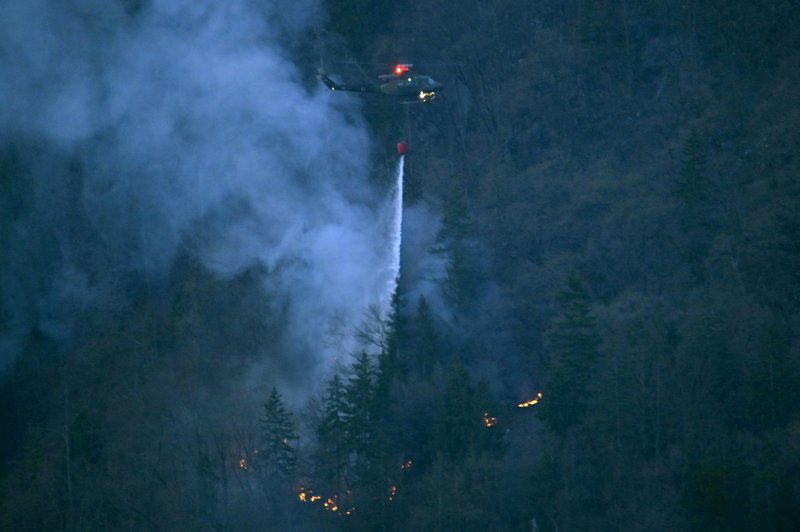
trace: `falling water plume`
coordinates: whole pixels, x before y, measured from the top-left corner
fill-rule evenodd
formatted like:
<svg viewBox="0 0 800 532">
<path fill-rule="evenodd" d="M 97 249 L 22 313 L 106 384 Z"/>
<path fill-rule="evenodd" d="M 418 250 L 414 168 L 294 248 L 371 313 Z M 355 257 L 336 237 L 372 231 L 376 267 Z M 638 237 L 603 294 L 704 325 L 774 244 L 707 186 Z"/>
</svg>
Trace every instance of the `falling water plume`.
<svg viewBox="0 0 800 532">
<path fill-rule="evenodd" d="M 392 298 L 396 290 L 400 272 L 400 259 L 402 236 L 403 200 L 403 188 L 404 156 L 401 155 L 398 165 L 396 187 L 394 193 L 393 204 L 394 210 L 392 218 L 391 233 L 391 254 L 390 277 L 384 308 L 387 313 L 392 310 L 390 308 Z"/>
</svg>

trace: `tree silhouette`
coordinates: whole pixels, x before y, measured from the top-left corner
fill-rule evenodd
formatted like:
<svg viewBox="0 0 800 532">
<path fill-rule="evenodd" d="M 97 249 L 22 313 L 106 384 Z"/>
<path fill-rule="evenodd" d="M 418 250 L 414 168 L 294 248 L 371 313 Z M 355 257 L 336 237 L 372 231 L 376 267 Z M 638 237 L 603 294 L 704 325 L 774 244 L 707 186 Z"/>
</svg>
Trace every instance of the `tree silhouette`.
<svg viewBox="0 0 800 532">
<path fill-rule="evenodd" d="M 281 396 L 274 386 L 264 408 L 264 417 L 261 424 L 262 428 L 262 439 L 261 460 L 268 475 L 283 478 L 288 478 L 295 472 L 297 465 L 297 457 L 293 442 L 298 440 L 292 415 L 284 406 Z"/>
<path fill-rule="evenodd" d="M 563 432 L 581 421 L 591 401 L 592 390 L 591 385 L 593 367 L 597 360 L 600 338 L 597 332 L 596 320 L 592 313 L 589 295 L 579 278 L 574 273 L 569 276 L 565 287 L 559 295 L 560 314 L 551 327 L 548 337 L 551 358 L 549 362 L 547 391 L 540 412 L 545 422 L 558 432 Z"/>
<path fill-rule="evenodd" d="M 345 418 L 347 407 L 345 392 L 345 388 L 340 376 L 336 374 L 328 383 L 323 400 L 323 412 L 322 417 L 316 429 L 318 442 L 316 450 L 315 463 L 316 479 L 325 487 L 339 493 L 344 493 L 347 477 L 348 454 L 347 427 Z"/>
</svg>

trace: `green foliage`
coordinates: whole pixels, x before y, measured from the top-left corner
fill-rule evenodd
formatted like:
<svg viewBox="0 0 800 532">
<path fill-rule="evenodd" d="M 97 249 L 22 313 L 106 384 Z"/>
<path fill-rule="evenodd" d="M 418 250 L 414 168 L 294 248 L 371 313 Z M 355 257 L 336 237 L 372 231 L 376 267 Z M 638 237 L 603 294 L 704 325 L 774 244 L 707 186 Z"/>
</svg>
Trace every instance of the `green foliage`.
<svg viewBox="0 0 800 532">
<path fill-rule="evenodd" d="M 292 414 L 285 407 L 278 390 L 274 386 L 264 407 L 264 415 L 261 421 L 262 439 L 260 460 L 267 475 L 287 479 L 295 472 L 297 465 L 297 457 L 295 447 L 297 436 Z"/>
<path fill-rule="evenodd" d="M 442 284 L 442 291 L 446 299 L 453 308 L 457 309 L 456 316 L 470 317 L 474 315 L 479 301 L 480 290 L 484 281 L 479 247 L 475 238 L 476 227 L 466 202 L 460 195 L 454 195 L 447 204 L 442 227 L 437 237 L 434 252 L 446 255 L 447 263 L 446 276 Z"/>
<path fill-rule="evenodd" d="M 335 494 L 342 508 L 358 507 L 358 513 L 350 518 L 351 524 L 359 529 L 369 529 L 384 522 L 387 517 L 386 498 L 392 479 L 386 476 L 387 447 L 386 428 L 384 420 L 387 402 L 379 399 L 380 369 L 376 367 L 373 357 L 363 351 L 350 366 L 344 384 L 338 374 L 334 376 L 329 383 L 323 400 L 323 416 L 316 428 L 318 438 L 313 485 L 317 488 L 327 489 L 329 494 Z"/>
<path fill-rule="evenodd" d="M 737 504 L 736 497 L 740 494 L 739 487 L 733 477 L 732 465 L 726 464 L 724 458 L 714 455 L 708 455 L 690 463 L 689 468 L 689 477 L 686 494 L 686 503 L 690 513 L 690 522 L 695 530 L 721 531 L 735 529 L 739 521 L 737 513 L 740 508 Z"/>
<path fill-rule="evenodd" d="M 503 478 L 497 462 L 484 458 L 469 456 L 459 463 L 454 463 L 442 458 L 436 460 L 427 475 L 415 488 L 418 492 L 419 503 L 413 507 L 414 513 L 410 516 L 408 529 L 441 532 L 456 530 L 506 530 L 507 523 L 498 507 L 504 503 L 499 496 L 502 490 Z"/>
<path fill-rule="evenodd" d="M 369 0 L 330 0 L 327 4 L 329 15 L 328 25 L 331 31 L 346 37 L 349 44 L 353 51 L 361 56 L 364 61 L 371 59 L 368 55 L 368 49 L 376 35 L 392 25 L 394 8 L 394 3 L 382 3 L 377 5 Z"/>
<path fill-rule="evenodd" d="M 591 404 L 593 395 L 592 380 L 598 358 L 598 348 L 600 340 L 588 293 L 578 277 L 573 272 L 567 280 L 566 287 L 559 295 L 560 313 L 551 327 L 548 335 L 551 359 L 548 369 L 548 383 L 540 415 L 554 430 L 562 432 L 581 422 Z"/>
<path fill-rule="evenodd" d="M 476 456 L 486 453 L 497 453 L 502 451 L 502 443 L 498 426 L 486 426 L 485 420 L 495 417 L 496 409 L 484 383 L 473 383 L 462 363 L 456 358 L 452 363 L 446 375 L 436 428 L 435 447 L 447 461 L 458 464 L 469 456 Z"/>
<path fill-rule="evenodd" d="M 349 448 L 347 444 L 347 430 L 345 418 L 347 406 L 345 396 L 345 390 L 340 377 L 337 373 L 328 383 L 323 400 L 323 408 L 322 417 L 316 428 L 318 442 L 315 455 L 315 478 L 324 487 L 335 490 L 342 493 L 346 476 Z"/>
<path fill-rule="evenodd" d="M 430 306 L 424 296 L 420 296 L 414 318 L 409 340 L 405 353 L 409 360 L 408 364 L 415 373 L 426 377 L 429 376 L 440 355 L 440 339 L 435 326 L 434 319 Z"/>
<path fill-rule="evenodd" d="M 376 435 L 374 429 L 374 423 L 376 412 L 376 391 L 377 375 L 372 358 L 367 353 L 362 352 L 352 365 L 352 369 L 345 388 L 345 396 L 346 400 L 344 413 L 346 422 L 348 443 L 351 449 L 364 461 L 368 459 L 374 449 Z"/>
<path fill-rule="evenodd" d="M 271 394 L 263 413 L 240 381 L 253 365 L 281 354 L 286 316 L 263 292 L 265 271 L 254 271 L 233 279 L 217 279 L 192 255 L 190 242 L 166 280 L 131 283 L 124 274 L 106 287 L 112 305 L 75 316 L 76 336 L 58 347 L 36 328 L 48 318 L 37 302 L 19 302 L 13 287 L 0 298 L 0 336 L 30 320 L 24 351 L 0 388 L 6 430 L 0 436 L 0 529 L 271 530 L 530 530 L 533 517 L 540 530 L 795 530 L 800 519 L 800 394 L 800 237 L 798 163 L 800 12 L 789 1 L 707 2 L 491 1 L 472 8 L 447 0 L 411 1 L 402 5 L 328 1 L 327 30 L 340 34 L 354 57 L 367 61 L 408 60 L 448 86 L 436 103 L 409 109 L 414 156 L 407 161 L 415 199 L 440 208 L 445 220 L 436 246 L 450 261 L 442 291 L 449 315 L 441 316 L 424 299 L 369 332 L 372 351 L 326 384 L 313 449 L 295 444 L 292 414 Z M 63 165 L 75 197 L 91 143 L 49 149 L 42 140 L 5 140 L 0 152 L 0 247 L 6 268 L 28 269 L 12 254 L 16 246 L 29 246 L 40 261 L 51 265 L 75 232 L 93 232 L 86 220 L 53 220 L 55 230 L 39 236 L 25 232 L 26 219 L 47 217 L 35 199 L 52 185 L 32 181 L 30 164 Z M 317 508 L 291 523 L 292 477 L 301 475 L 317 488 L 357 506 L 352 518 Z M 405 125 L 387 102 L 372 99 L 365 104 L 375 146 L 391 146 Z M 285 493 L 257 481 L 258 460 L 247 470 L 237 462 L 268 446 L 277 460 L 268 464 Z M 69 409 L 65 409 L 63 375 L 54 367 L 61 348 L 69 354 Z M 543 402 L 523 412 L 512 404 L 543 382 Z M 109 267 L 102 252 L 66 258 L 95 269 Z M 286 361 L 288 373 L 308 374 L 307 360 Z M 48 283 L 47 275 L 33 272 L 19 277 L 31 285 Z M 492 429 L 481 424 L 487 412 L 499 421 Z M 570 266 L 583 275 L 561 283 Z M 262 415 L 274 424 L 259 432 Z"/>
</svg>

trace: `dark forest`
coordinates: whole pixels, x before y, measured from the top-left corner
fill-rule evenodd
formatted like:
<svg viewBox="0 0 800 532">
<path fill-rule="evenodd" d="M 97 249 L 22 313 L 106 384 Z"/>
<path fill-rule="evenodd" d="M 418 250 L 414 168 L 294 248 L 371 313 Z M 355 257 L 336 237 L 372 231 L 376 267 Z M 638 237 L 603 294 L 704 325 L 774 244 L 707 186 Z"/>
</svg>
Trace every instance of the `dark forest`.
<svg viewBox="0 0 800 532">
<path fill-rule="evenodd" d="M 5 108 L 0 114 L 0 530 L 553 531 L 799 530 L 800 516 L 800 7 L 790 0 L 568 0 L 457 2 L 284 1 L 250 0 L 237 9 L 181 0 L 68 1 L 55 7 L 13 0 L 0 13 L 0 88 Z M 406 106 L 380 96 L 330 92 L 315 77 L 319 67 L 342 79 L 373 80 L 399 61 L 446 85 L 434 102 Z M 405 140 L 403 241 L 397 285 L 379 311 L 385 271 L 382 203 L 397 173 L 399 139 Z"/>
</svg>

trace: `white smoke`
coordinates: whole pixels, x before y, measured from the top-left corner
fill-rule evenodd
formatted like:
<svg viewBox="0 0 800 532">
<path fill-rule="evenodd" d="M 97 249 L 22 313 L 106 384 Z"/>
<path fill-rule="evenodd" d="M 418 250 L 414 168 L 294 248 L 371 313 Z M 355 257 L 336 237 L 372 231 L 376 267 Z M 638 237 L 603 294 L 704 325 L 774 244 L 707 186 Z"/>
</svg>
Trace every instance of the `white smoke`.
<svg viewBox="0 0 800 532">
<path fill-rule="evenodd" d="M 402 253 L 403 273 L 403 283 L 406 288 L 405 297 L 410 312 L 415 312 L 420 297 L 424 297 L 440 318 L 449 321 L 451 317 L 451 310 L 444 299 L 441 288 L 446 281 L 450 257 L 438 239 L 442 226 L 442 219 L 433 208 L 424 202 L 419 202 L 405 208 L 403 223 L 404 224 Z"/>
<path fill-rule="evenodd" d="M 386 250 L 380 225 L 379 194 L 368 185 L 369 141 L 352 99 L 340 99 L 322 87 L 306 88 L 281 43 L 318 18 L 314 3 L 294 0 L 225 2 L 206 0 L 155 0 L 148 2 L 6 0 L 0 8 L 0 144 L 19 138 L 33 139 L 77 162 L 82 180 L 76 190 L 70 190 L 70 177 L 46 164 L 32 163 L 29 178 L 35 199 L 30 215 L 20 220 L 0 220 L 0 249 L 10 257 L 2 276 L 0 316 L 15 316 L 0 324 L 0 362 L 9 363 L 24 336 L 56 300 L 76 306 L 96 304 L 112 271 L 165 275 L 182 245 L 189 245 L 213 273 L 228 278 L 256 265 L 264 268 L 265 290 L 279 297 L 289 310 L 292 332 L 299 351 L 313 351 L 320 363 L 330 354 L 319 351 L 330 322 L 355 324 L 366 308 L 384 296 Z M 77 210 L 90 221 L 84 232 L 103 243 L 103 259 L 76 260 L 88 256 L 83 242 L 61 222 Z M 53 232 L 56 249 L 47 261 L 31 249 L 30 239 Z M 45 329 L 68 335 L 69 321 L 57 317 L 70 311 L 63 306 Z M 36 275 L 49 277 L 45 282 L 29 282 Z M 25 158 L 36 161 L 37 154 L 26 151 Z"/>
</svg>

